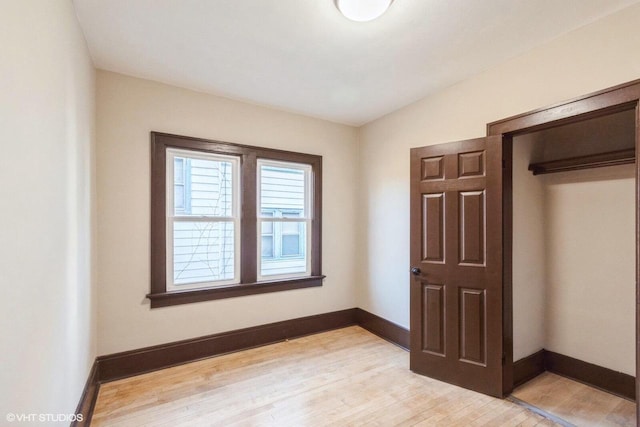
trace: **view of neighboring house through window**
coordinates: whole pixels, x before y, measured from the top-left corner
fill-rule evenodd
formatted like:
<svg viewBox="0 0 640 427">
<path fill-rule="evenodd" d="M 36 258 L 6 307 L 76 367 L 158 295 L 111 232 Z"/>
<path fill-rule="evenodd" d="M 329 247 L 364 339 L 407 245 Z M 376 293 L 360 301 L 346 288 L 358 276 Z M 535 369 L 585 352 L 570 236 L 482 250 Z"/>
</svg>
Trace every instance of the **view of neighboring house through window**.
<svg viewBox="0 0 640 427">
<path fill-rule="evenodd" d="M 174 167 L 168 167 L 167 180 L 174 189 L 168 195 L 173 197 L 173 203 L 167 203 L 167 234 L 173 238 L 167 239 L 167 253 L 171 255 L 172 261 L 167 267 L 168 289 L 180 289 L 212 286 L 239 282 L 239 270 L 237 266 L 240 229 L 239 217 L 238 158 L 234 156 L 228 156 L 173 149 L 168 149 L 167 154 L 167 164 Z"/>
<path fill-rule="evenodd" d="M 189 167 L 190 160 L 182 157 L 174 157 L 174 204 L 176 213 L 184 213 L 188 189 L 185 188 L 185 183 L 188 180 L 186 176 L 187 170 Z"/>
<path fill-rule="evenodd" d="M 321 267 L 322 156 L 151 132 L 151 266 L 149 299 L 152 308 L 210 300 L 320 286 L 324 278 Z"/>
<path fill-rule="evenodd" d="M 310 265 L 308 256 L 310 241 L 307 237 L 311 226 L 311 169 L 310 165 L 264 160 L 258 160 L 258 212 L 260 212 L 258 228 L 262 232 L 259 241 L 260 266 L 259 276 L 264 278 L 310 275 Z"/>
</svg>

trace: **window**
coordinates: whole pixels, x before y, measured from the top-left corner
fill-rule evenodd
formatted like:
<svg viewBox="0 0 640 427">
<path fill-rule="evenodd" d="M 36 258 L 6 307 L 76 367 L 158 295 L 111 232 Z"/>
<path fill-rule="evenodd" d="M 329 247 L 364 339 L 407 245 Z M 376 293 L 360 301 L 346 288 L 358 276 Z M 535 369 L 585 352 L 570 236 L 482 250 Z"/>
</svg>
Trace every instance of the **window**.
<svg viewBox="0 0 640 427">
<path fill-rule="evenodd" d="M 258 167 L 258 210 L 261 214 L 258 219 L 258 227 L 261 231 L 261 257 L 258 277 L 260 279 L 310 275 L 309 245 L 312 239 L 307 239 L 311 225 L 311 197 L 313 192 L 310 186 L 312 173 L 310 165 L 304 164 L 259 159 L 257 163 Z"/>
<path fill-rule="evenodd" d="M 239 158 L 234 156 L 227 156 L 173 149 L 167 149 L 167 184 L 166 222 L 167 226 L 167 259 L 173 261 L 167 264 L 167 290 L 181 290 L 239 283 L 239 271 L 236 267 L 236 261 L 239 257 L 240 216 L 239 211 Z"/>
<path fill-rule="evenodd" d="M 152 132 L 151 255 L 151 291 L 148 295 L 152 308 L 208 300 L 322 285 L 320 256 L 321 250 L 321 157 L 317 156 L 171 135 Z"/>
</svg>

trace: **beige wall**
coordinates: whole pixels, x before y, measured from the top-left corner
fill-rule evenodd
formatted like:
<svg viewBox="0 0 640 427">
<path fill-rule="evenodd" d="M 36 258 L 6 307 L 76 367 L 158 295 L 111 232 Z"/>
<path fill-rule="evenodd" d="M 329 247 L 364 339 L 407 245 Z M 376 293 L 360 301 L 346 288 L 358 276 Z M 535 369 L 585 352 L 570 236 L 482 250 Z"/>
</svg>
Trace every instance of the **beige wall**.
<svg viewBox="0 0 640 427">
<path fill-rule="evenodd" d="M 552 351 L 635 376 L 635 169 L 633 165 L 544 175 L 545 197 L 545 234 L 547 258 L 546 281 L 546 327 L 545 348 Z"/>
<path fill-rule="evenodd" d="M 356 129 L 346 126 L 256 106 L 99 70 L 97 80 L 98 248 L 99 312 L 99 354 L 105 354 L 293 318 L 356 307 L 355 293 L 356 271 L 352 256 L 355 252 L 357 153 Z M 323 155 L 323 272 L 327 277 L 322 287 L 219 300 L 151 310 L 145 296 L 149 291 L 149 164 L 150 143 L 149 134 L 151 130 L 239 143 L 306 152 Z"/>
<path fill-rule="evenodd" d="M 546 330 L 546 283 L 545 210 L 545 187 L 541 178 L 528 171 L 528 165 L 541 147 L 530 134 L 513 138 L 513 145 L 513 265 L 513 360 L 518 360 L 545 348 Z"/>
<path fill-rule="evenodd" d="M 94 70 L 70 0 L 16 0 L 3 2 L 0 17 L 0 94 L 0 138 L 3 152 L 0 158 L 0 243 L 0 281 L 3 296 L 0 300 L 0 333 L 2 344 L 0 355 L 0 415 L 3 424 L 6 413 L 74 413 L 96 353 L 96 310 L 93 274 L 94 180 L 93 158 L 94 108 Z"/>
<path fill-rule="evenodd" d="M 359 257 L 360 284 L 358 294 L 359 306 L 406 327 L 409 322 L 409 148 L 485 135 L 486 123 L 635 79 L 640 78 L 640 31 L 640 6 L 634 6 L 570 33 L 528 53 L 363 126 L 360 130 L 360 197 L 362 222 L 359 231 L 360 246 L 364 248 Z"/>
</svg>

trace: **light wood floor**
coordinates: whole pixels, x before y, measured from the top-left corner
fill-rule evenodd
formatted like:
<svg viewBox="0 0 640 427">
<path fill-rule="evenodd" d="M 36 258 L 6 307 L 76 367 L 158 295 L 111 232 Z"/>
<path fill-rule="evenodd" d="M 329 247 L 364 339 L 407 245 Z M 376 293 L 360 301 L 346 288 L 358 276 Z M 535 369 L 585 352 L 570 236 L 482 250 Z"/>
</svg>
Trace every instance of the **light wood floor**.
<svg viewBox="0 0 640 427">
<path fill-rule="evenodd" d="M 512 393 L 516 398 L 554 415 L 577 426 L 635 426 L 635 403 L 572 380 L 565 378 L 549 372 L 546 372 L 539 376 L 519 387 Z"/>
<path fill-rule="evenodd" d="M 552 426 L 552 422 L 509 401 L 493 398 L 414 374 L 408 370 L 408 353 L 359 327 L 356 326 L 200 361 L 102 385 L 95 410 L 92 426 L 204 426 L 208 425 L 338 426 L 356 425 L 491 426 Z"/>
</svg>

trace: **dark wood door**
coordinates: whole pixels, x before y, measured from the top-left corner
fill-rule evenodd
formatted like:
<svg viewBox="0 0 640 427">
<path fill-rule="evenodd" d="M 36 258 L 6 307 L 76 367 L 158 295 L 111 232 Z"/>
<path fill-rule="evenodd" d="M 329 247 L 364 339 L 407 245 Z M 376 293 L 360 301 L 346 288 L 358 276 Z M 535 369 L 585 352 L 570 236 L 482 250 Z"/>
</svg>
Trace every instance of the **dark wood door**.
<svg viewBox="0 0 640 427">
<path fill-rule="evenodd" d="M 503 296 L 502 281 L 503 274 L 502 183 L 502 138 L 490 137 L 411 149 L 410 233 L 411 285 L 411 343 L 410 366 L 414 372 L 497 397 L 503 396 L 502 372 L 503 356 L 502 309 Z"/>
</svg>

